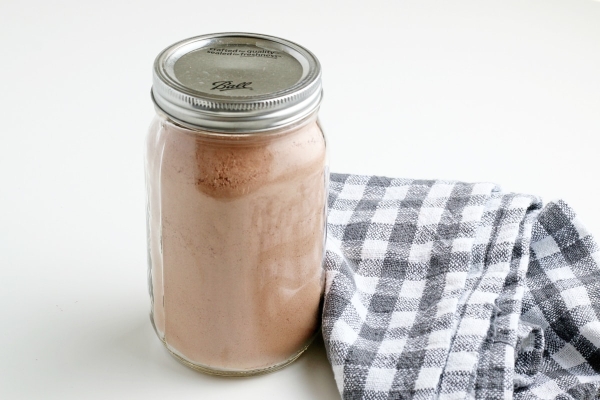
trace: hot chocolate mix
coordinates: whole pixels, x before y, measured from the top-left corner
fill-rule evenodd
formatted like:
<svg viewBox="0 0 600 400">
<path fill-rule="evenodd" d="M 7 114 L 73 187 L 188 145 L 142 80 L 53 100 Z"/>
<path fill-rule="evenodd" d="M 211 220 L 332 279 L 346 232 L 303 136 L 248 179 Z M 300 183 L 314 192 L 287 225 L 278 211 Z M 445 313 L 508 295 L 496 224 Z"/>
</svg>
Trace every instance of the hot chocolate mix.
<svg viewBox="0 0 600 400">
<path fill-rule="evenodd" d="M 219 136 L 211 133 L 187 129 L 164 120 L 156 119 L 156 135 L 149 139 L 147 163 L 149 190 L 150 257 L 152 261 L 153 320 L 157 331 L 172 352 L 193 364 L 219 370 L 255 370 L 285 362 L 305 347 L 319 327 L 319 303 L 323 285 L 322 263 L 324 240 L 326 192 L 325 145 L 321 131 L 314 116 L 295 127 L 273 133 Z"/>
</svg>

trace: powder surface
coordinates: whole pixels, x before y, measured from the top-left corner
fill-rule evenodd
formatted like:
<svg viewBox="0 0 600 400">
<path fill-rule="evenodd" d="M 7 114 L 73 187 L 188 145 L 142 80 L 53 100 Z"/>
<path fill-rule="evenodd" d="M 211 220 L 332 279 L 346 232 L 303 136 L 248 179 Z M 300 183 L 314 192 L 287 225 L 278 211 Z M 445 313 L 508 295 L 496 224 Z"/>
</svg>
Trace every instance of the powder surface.
<svg viewBox="0 0 600 400">
<path fill-rule="evenodd" d="M 249 370 L 265 368 L 286 361 L 306 344 L 319 326 L 319 305 L 323 287 L 322 263 L 324 239 L 326 191 L 325 184 L 325 145 L 321 130 L 314 119 L 297 128 L 280 134 L 218 139 L 162 121 L 154 128 L 157 133 L 149 145 L 147 161 L 149 195 L 150 255 L 152 261 L 153 319 L 157 331 L 172 351 L 194 364 L 220 369 Z"/>
</svg>

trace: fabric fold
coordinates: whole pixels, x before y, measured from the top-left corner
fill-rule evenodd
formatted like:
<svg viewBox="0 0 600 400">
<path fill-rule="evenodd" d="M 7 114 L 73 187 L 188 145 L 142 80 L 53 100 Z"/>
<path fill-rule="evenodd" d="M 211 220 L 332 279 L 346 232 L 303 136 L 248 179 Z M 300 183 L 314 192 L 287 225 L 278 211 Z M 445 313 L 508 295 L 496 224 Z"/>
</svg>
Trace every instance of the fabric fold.
<svg viewBox="0 0 600 400">
<path fill-rule="evenodd" d="M 383 177 L 331 174 L 330 183 L 326 272 L 326 290 L 323 315 L 323 335 L 338 387 L 344 399 L 460 399 L 465 398 L 508 399 L 518 395 L 522 398 L 543 398 L 548 393 L 569 395 L 569 390 L 589 391 L 600 385 L 598 376 L 590 373 L 578 382 L 556 384 L 560 391 L 548 384 L 557 380 L 546 372 L 550 366 L 543 345 L 556 342 L 546 336 L 553 334 L 563 341 L 560 351 L 574 349 L 592 370 L 600 342 L 597 307 L 590 302 L 600 294 L 597 247 L 581 226 L 573 222 L 574 213 L 563 203 L 551 203 L 544 209 L 538 197 L 502 192 L 495 184 L 429 180 L 392 179 Z M 537 274 L 544 273 L 547 279 L 559 277 L 580 264 L 586 267 L 572 273 L 571 281 L 561 283 L 557 297 L 566 294 L 569 307 L 558 308 L 558 299 L 547 305 L 548 285 L 533 290 L 541 281 Z M 582 366 L 579 359 L 559 354 L 552 358 L 562 369 Z M 581 332 L 575 344 L 562 338 L 571 326 Z M 577 316 L 566 321 L 551 310 L 576 311 Z M 561 253 L 566 263 L 557 264 L 557 252 Z M 531 332 L 544 336 L 539 340 L 530 339 Z"/>
</svg>

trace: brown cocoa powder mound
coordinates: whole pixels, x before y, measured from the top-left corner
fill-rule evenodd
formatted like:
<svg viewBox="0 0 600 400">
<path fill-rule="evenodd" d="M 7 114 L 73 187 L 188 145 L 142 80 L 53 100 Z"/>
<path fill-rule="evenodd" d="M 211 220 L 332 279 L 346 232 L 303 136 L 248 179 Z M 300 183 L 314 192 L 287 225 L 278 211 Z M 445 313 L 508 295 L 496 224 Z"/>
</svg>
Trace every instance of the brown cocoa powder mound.
<svg viewBox="0 0 600 400">
<path fill-rule="evenodd" d="M 273 161 L 273 155 L 266 149 L 259 145 L 248 145 L 238 144 L 235 149 L 223 144 L 219 145 L 203 143 L 198 141 L 196 147 L 196 159 L 198 164 L 196 184 L 199 190 L 213 197 L 236 197 L 250 192 L 259 187 L 268 177 L 270 173 L 270 167 Z"/>
</svg>

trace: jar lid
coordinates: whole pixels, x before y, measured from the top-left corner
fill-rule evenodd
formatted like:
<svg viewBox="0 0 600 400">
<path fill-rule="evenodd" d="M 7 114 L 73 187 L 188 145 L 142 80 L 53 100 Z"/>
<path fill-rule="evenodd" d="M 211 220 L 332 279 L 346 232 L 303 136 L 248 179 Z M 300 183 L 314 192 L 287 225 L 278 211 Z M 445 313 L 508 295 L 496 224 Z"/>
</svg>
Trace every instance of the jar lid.
<svg viewBox="0 0 600 400">
<path fill-rule="evenodd" d="M 322 97 L 321 70 L 318 60 L 310 51 L 292 42 L 272 36 L 247 33 L 219 33 L 190 38 L 179 42 L 163 50 L 155 60 L 153 75 L 152 98 L 158 108 L 178 122 L 186 126 L 214 131 L 236 133 L 261 131 L 279 128 L 293 123 L 307 116 L 318 108 Z"/>
</svg>

